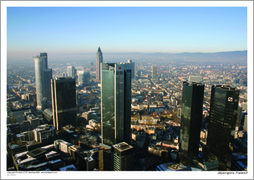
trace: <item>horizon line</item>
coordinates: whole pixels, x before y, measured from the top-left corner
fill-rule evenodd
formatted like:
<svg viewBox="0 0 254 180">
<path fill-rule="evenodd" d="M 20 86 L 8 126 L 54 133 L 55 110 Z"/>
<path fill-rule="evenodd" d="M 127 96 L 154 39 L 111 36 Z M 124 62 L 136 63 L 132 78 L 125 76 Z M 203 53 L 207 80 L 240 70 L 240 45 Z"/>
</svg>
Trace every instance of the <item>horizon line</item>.
<svg viewBox="0 0 254 180">
<path fill-rule="evenodd" d="M 230 51 L 224 51 L 208 52 L 103 52 L 102 50 L 103 55 L 105 53 L 118 54 L 116 53 L 122 54 L 126 53 L 127 54 L 133 53 L 140 54 L 160 54 L 158 53 L 165 54 L 175 54 L 190 53 L 217 53 L 232 52 L 240 52 L 249 51 L 247 50 L 234 50 Z M 92 54 L 95 52 L 67 52 L 65 53 L 60 53 L 63 54 Z"/>
</svg>

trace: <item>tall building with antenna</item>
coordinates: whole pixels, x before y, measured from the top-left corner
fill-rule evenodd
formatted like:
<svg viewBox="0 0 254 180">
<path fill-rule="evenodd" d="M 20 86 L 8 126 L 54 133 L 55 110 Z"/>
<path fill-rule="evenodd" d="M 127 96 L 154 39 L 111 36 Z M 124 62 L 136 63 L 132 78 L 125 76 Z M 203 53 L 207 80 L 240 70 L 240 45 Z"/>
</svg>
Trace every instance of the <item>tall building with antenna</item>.
<svg viewBox="0 0 254 180">
<path fill-rule="evenodd" d="M 103 57 L 100 47 L 99 47 L 97 52 L 96 55 L 96 81 L 100 82 L 98 81 L 102 80 L 100 79 L 101 77 L 101 66 L 100 68 L 102 61 L 103 63 Z"/>
</svg>

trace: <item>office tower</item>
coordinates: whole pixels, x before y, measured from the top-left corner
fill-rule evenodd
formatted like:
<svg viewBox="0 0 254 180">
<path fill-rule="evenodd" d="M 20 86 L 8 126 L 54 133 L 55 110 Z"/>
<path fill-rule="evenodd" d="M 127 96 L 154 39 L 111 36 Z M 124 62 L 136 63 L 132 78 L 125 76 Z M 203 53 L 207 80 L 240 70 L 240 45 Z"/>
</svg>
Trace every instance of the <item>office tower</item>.
<svg viewBox="0 0 254 180">
<path fill-rule="evenodd" d="M 130 70 L 128 64 L 125 68 L 126 63 L 101 63 L 101 117 L 102 133 L 101 131 L 102 137 L 102 143 L 110 146 L 123 141 L 130 143 L 131 135 L 131 129 L 130 125 L 131 119 L 131 67 Z"/>
<path fill-rule="evenodd" d="M 142 76 L 142 72 L 139 70 L 137 73 L 138 78 L 139 80 Z"/>
<path fill-rule="evenodd" d="M 75 78 L 75 72 L 76 74 L 74 66 L 67 66 L 67 76 L 70 77 Z"/>
<path fill-rule="evenodd" d="M 132 60 L 128 60 L 125 64 L 125 66 L 129 66 L 127 67 L 132 70 L 132 78 L 135 78 L 135 72 L 136 72 L 135 68 L 135 64 L 136 63 L 132 62 Z"/>
<path fill-rule="evenodd" d="M 132 146 L 125 142 L 121 142 L 121 143 L 116 144 L 112 146 L 112 152 L 113 166 L 113 170 L 116 171 L 133 171 L 134 169 L 134 150 Z"/>
<path fill-rule="evenodd" d="M 212 154 L 216 156 L 219 160 L 219 170 L 229 170 L 231 165 L 231 161 L 233 149 L 234 141 L 235 127 L 237 118 L 237 114 L 239 95 L 239 91 L 232 87 L 226 86 L 217 85 L 212 87 L 211 91 L 210 114 L 210 121 L 208 127 L 207 151 L 207 155 Z"/>
<path fill-rule="evenodd" d="M 157 76 L 157 66 L 152 66 L 152 80 L 157 80 L 158 79 Z"/>
<path fill-rule="evenodd" d="M 199 83 L 194 82 L 190 83 L 186 82 L 183 82 L 182 103 L 181 121 L 180 138 L 180 161 L 183 165 L 187 166 L 190 165 L 193 159 L 194 158 L 198 156 L 200 138 L 201 124 L 202 120 L 203 104 L 204 89 L 204 85 Z"/>
<path fill-rule="evenodd" d="M 51 85 L 52 73 L 52 69 L 44 69 L 43 73 L 44 85 L 44 97 L 48 98 L 47 99 L 47 101 L 51 101 Z"/>
<path fill-rule="evenodd" d="M 102 61 L 103 63 L 103 58 L 102 53 L 100 47 L 99 47 L 97 52 L 96 55 L 96 81 L 100 81 L 101 75 L 101 66 L 100 68 Z"/>
<path fill-rule="evenodd" d="M 53 120 L 53 124 L 57 131 L 58 130 L 59 130 L 66 125 L 70 124 L 75 127 L 77 124 L 76 102 L 76 86 L 75 79 L 68 77 L 66 79 L 65 77 L 61 78 L 51 79 L 52 99 L 52 106 Z"/>
<path fill-rule="evenodd" d="M 90 64 L 90 71 L 94 71 L 95 70 L 94 65 L 94 63 L 92 61 Z"/>
<path fill-rule="evenodd" d="M 50 81 L 52 78 L 52 69 L 49 69 L 48 66 L 47 57 L 47 53 L 44 52 L 39 54 L 41 55 L 33 57 L 34 58 L 35 68 L 35 72 L 36 90 L 36 95 L 37 105 L 36 109 L 40 111 L 44 110 L 42 107 L 42 101 L 45 96 L 47 99 L 47 101 L 51 101 L 50 85 Z"/>
<path fill-rule="evenodd" d="M 78 79 L 78 85 L 87 85 L 89 83 L 89 79 L 90 75 L 89 72 L 87 72 L 83 70 L 81 71 L 77 71 Z"/>
</svg>

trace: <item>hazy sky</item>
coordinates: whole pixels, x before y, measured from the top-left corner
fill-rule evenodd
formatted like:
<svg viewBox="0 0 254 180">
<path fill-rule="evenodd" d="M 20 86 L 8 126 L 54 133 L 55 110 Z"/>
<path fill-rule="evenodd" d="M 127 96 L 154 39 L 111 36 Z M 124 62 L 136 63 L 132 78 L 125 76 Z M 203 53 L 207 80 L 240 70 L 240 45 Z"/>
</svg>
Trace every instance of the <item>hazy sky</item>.
<svg viewBox="0 0 254 180">
<path fill-rule="evenodd" d="M 36 55 L 44 51 L 50 53 L 95 53 L 100 45 L 103 52 L 162 52 L 172 53 L 179 52 L 219 52 L 224 51 L 247 50 L 247 7 L 164 7 L 159 7 L 7 7 L 7 46 L 8 58 L 12 58 L 19 54 L 20 56 L 33 53 L 32 55 Z"/>
</svg>

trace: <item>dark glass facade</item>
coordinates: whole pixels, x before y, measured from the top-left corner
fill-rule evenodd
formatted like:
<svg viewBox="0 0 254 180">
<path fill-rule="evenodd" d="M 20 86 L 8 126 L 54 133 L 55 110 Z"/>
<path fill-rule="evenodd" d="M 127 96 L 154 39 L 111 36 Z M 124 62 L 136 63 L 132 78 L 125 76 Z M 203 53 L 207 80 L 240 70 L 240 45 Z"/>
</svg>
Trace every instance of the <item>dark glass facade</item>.
<svg viewBox="0 0 254 180">
<path fill-rule="evenodd" d="M 102 68 L 101 73 L 102 71 L 101 91 L 101 112 L 102 138 L 102 143 L 106 144 L 111 146 L 111 145 L 115 144 L 115 125 L 114 120 L 115 122 L 114 103 L 114 72 L 113 70 L 109 70 L 109 68 L 108 64 L 102 63 Z"/>
<path fill-rule="evenodd" d="M 207 150 L 207 154 L 211 153 L 218 157 L 219 161 L 219 170 L 230 170 L 231 165 L 231 161 L 233 149 L 235 129 L 236 122 L 237 118 L 239 95 L 239 91 L 231 87 L 227 86 L 222 86 L 218 85 L 216 86 L 212 86 L 211 94 L 210 115 L 210 120 L 208 128 Z"/>
<path fill-rule="evenodd" d="M 202 117 L 203 103 L 204 89 L 204 85 L 199 83 L 194 82 L 190 84 L 187 82 L 183 82 L 182 103 L 181 121 L 180 138 L 180 160 L 182 164 L 186 166 L 191 164 L 190 163 L 192 162 L 193 158 L 197 157 L 199 148 L 200 136 Z"/>
<path fill-rule="evenodd" d="M 131 138 L 131 125 L 130 127 L 131 111 L 131 69 L 125 68 L 125 64 L 107 63 L 101 63 L 101 70 L 102 74 L 101 79 L 101 102 L 102 116 L 101 120 L 102 128 L 102 143 L 110 146 L 115 144 L 121 142 L 125 141 L 129 143 Z"/>
<path fill-rule="evenodd" d="M 76 87 L 75 80 L 72 78 L 56 78 L 58 79 L 54 79 L 51 81 L 52 95 L 52 105 L 53 121 L 53 125 L 57 128 L 55 129 L 59 130 L 64 126 L 70 124 L 75 127 L 77 124 L 76 103 Z"/>
<path fill-rule="evenodd" d="M 47 101 L 51 101 L 51 85 L 52 73 L 52 69 L 44 69 L 43 72 L 43 83 L 44 87 L 43 89 L 44 93 L 44 97 L 47 97 Z"/>
</svg>

